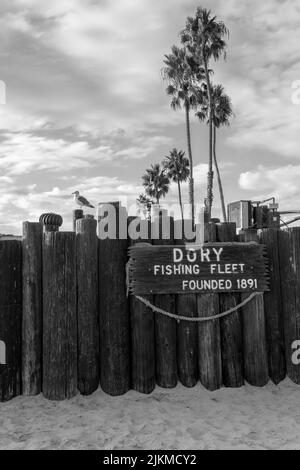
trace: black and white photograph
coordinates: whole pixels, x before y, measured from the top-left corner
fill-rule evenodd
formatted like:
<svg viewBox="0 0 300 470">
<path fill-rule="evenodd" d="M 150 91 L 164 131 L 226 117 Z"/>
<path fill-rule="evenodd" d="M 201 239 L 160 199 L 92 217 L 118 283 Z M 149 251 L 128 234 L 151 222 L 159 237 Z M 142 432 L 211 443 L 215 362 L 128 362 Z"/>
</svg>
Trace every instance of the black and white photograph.
<svg viewBox="0 0 300 470">
<path fill-rule="evenodd" d="M 0 0 L 0 451 L 87 451 L 97 465 L 120 465 L 126 468 L 167 465 L 199 465 L 204 451 L 300 450 L 300 0 Z"/>
</svg>

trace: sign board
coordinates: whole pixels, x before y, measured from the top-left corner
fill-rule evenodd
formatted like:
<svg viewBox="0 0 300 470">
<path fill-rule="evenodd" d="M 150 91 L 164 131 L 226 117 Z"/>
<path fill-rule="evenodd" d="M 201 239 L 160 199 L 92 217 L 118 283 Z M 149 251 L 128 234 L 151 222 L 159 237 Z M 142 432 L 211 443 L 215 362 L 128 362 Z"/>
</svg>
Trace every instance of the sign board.
<svg viewBox="0 0 300 470">
<path fill-rule="evenodd" d="M 136 295 L 155 294 L 172 294 L 224 292 L 240 292 L 255 291 L 262 292 L 268 290 L 267 263 L 264 246 L 253 242 L 248 243 L 208 243 L 201 246 L 153 246 L 149 244 L 135 245 L 129 249 L 130 260 L 129 265 L 129 285 L 131 293 Z"/>
</svg>

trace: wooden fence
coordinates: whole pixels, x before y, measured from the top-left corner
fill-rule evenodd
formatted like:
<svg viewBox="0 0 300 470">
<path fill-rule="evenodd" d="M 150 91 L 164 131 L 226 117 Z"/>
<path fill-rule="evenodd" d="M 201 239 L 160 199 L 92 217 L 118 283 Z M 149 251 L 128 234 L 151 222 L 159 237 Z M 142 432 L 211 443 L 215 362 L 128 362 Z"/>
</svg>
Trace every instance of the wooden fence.
<svg viewBox="0 0 300 470">
<path fill-rule="evenodd" d="M 199 323 L 175 320 L 154 312 L 133 296 L 126 297 L 126 267 L 129 245 L 145 240 L 112 239 L 99 240 L 96 234 L 96 220 L 81 217 L 76 211 L 75 232 L 60 232 L 50 224 L 44 231 L 41 223 L 23 223 L 23 241 L 7 240 L 0 243 L 0 402 L 21 394 L 34 395 L 42 392 L 46 398 L 59 400 L 72 397 L 78 392 L 87 395 L 92 393 L 100 386 L 109 395 L 121 395 L 131 389 L 144 393 L 151 393 L 156 385 L 172 388 L 180 381 L 184 386 L 193 387 L 199 380 L 208 391 L 223 387 L 241 387 L 245 381 L 255 386 L 264 386 L 270 378 L 276 385 L 287 376 L 300 385 L 300 366 L 292 360 L 296 341 L 300 339 L 300 227 L 285 230 L 267 229 L 260 232 L 246 231 L 237 236 L 233 224 L 210 224 L 206 226 L 206 241 L 256 241 L 266 246 L 269 262 L 270 291 L 257 297 L 241 309 L 224 318 Z M 194 316 L 206 316 L 223 311 L 240 303 L 245 294 L 232 293 L 156 295 L 146 297 L 157 306 L 170 312 Z M 174 244 L 173 231 L 168 239 L 146 240 L 153 244 Z M 117 211 L 125 210 L 116 204 Z M 177 245 L 186 241 L 176 240 Z"/>
</svg>

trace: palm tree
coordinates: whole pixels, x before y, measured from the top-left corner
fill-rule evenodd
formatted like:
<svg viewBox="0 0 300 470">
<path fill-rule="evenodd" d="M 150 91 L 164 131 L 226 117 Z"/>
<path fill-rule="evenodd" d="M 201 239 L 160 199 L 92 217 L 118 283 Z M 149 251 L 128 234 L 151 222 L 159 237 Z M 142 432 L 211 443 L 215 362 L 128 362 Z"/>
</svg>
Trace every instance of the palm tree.
<svg viewBox="0 0 300 470">
<path fill-rule="evenodd" d="M 175 110 L 183 108 L 185 109 L 186 128 L 187 146 L 190 170 L 189 179 L 189 201 L 191 208 L 193 222 L 194 220 L 194 191 L 193 168 L 193 161 L 191 143 L 190 118 L 190 110 L 196 107 L 196 101 L 193 84 L 194 74 L 191 64 L 187 59 L 185 49 L 175 46 L 171 47 L 172 53 L 165 56 L 164 62 L 165 66 L 162 70 L 163 79 L 168 83 L 166 90 L 167 94 L 171 96 L 171 107 Z"/>
<path fill-rule="evenodd" d="M 185 28 L 181 33 L 181 40 L 187 50 L 199 67 L 203 67 L 205 72 L 205 79 L 207 88 L 209 111 L 209 160 L 207 180 L 207 208 L 209 219 L 211 216 L 211 211 L 213 199 L 213 120 L 212 97 L 212 92 L 209 71 L 209 64 L 211 59 L 218 60 L 221 56 L 226 57 L 226 44 L 224 37 L 228 35 L 228 29 L 222 21 L 217 21 L 216 17 L 212 16 L 211 11 L 200 7 L 197 8 L 195 17 L 188 17 Z"/>
<path fill-rule="evenodd" d="M 224 222 L 227 220 L 224 196 L 221 178 L 216 155 L 216 139 L 217 129 L 223 125 L 230 126 L 230 119 L 233 115 L 232 106 L 230 97 L 226 94 L 223 85 L 212 86 L 211 90 L 213 114 L 212 118 L 213 124 L 213 154 L 214 164 L 217 174 L 218 184 Z M 198 95 L 198 103 L 200 107 L 200 111 L 196 112 L 196 116 L 202 121 L 206 120 L 209 125 L 209 106 L 207 93 L 204 92 Z"/>
<path fill-rule="evenodd" d="M 169 189 L 169 179 L 162 169 L 160 168 L 160 164 L 153 164 L 150 169 L 146 169 L 146 173 L 142 176 L 143 184 L 146 194 L 151 198 L 155 198 L 157 204 L 159 205 L 159 200 L 160 202 L 161 197 L 165 197 Z"/>
<path fill-rule="evenodd" d="M 138 212 L 140 215 L 141 211 L 146 219 L 150 219 L 151 208 L 154 203 L 154 201 L 145 194 L 140 194 L 136 200 L 137 202 Z"/>
<path fill-rule="evenodd" d="M 181 183 L 187 180 L 189 176 L 190 172 L 189 165 L 189 160 L 185 156 L 185 152 L 178 150 L 175 147 L 165 158 L 163 162 L 164 169 L 166 174 L 171 181 L 177 183 L 178 188 L 179 204 L 180 204 L 182 220 L 184 219 L 183 210 L 181 191 Z"/>
</svg>

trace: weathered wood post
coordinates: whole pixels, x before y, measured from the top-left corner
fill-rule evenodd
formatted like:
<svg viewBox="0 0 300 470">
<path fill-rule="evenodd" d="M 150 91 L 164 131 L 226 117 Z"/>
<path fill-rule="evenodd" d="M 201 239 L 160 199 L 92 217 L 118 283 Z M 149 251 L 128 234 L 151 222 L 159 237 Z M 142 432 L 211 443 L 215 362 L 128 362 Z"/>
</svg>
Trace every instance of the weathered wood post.
<svg viewBox="0 0 300 470">
<path fill-rule="evenodd" d="M 35 395 L 41 393 L 42 381 L 42 227 L 41 223 L 23 222 L 23 265 L 22 269 L 23 299 L 22 332 L 22 390 L 24 395 Z"/>
<path fill-rule="evenodd" d="M 154 322 L 154 314 L 152 310 L 145 305 L 133 295 L 130 295 L 130 320 L 131 354 L 131 386 L 134 390 L 147 394 L 152 392 L 155 387 L 155 345 Z M 142 220 L 135 218 L 129 218 L 129 224 L 133 223 L 138 226 L 141 236 L 136 241 L 130 238 L 131 232 L 130 227 L 133 225 L 129 225 L 129 243 L 131 246 L 142 243 L 151 243 L 151 226 L 149 220 Z M 153 296 L 144 294 L 144 298 L 153 303 Z M 147 234 L 147 238 L 143 238 L 142 234 Z"/>
<path fill-rule="evenodd" d="M 177 352 L 178 374 L 180 382 L 187 387 L 192 387 L 196 385 L 198 378 L 198 326 L 196 322 L 186 321 L 180 321 L 177 325 Z M 180 315 L 188 317 L 197 317 L 197 296 L 194 294 L 180 294 L 176 296 L 176 312 Z M 175 239 L 175 244 L 180 245 L 184 245 L 189 244 L 184 233 L 181 239 Z M 176 225 L 182 224 L 182 229 L 187 224 L 191 225 L 191 221 L 184 221 L 178 220 L 173 223 Z M 176 234 L 176 226 L 174 231 Z M 188 241 L 193 242 L 193 240 Z"/>
<path fill-rule="evenodd" d="M 285 348 L 287 371 L 288 377 L 295 383 L 300 384 L 300 366 L 299 362 L 300 330 L 299 314 L 300 308 L 300 227 L 295 227 L 279 231 L 279 245 L 280 261 L 281 283 L 282 300 L 284 324 L 284 330 Z"/>
<path fill-rule="evenodd" d="M 264 292 L 264 305 L 266 325 L 267 350 L 268 354 L 269 376 L 276 385 L 286 377 L 286 367 L 284 341 L 283 314 L 281 283 L 279 256 L 279 230 L 270 228 L 260 231 L 259 236 L 259 241 L 266 246 L 266 251 L 269 264 L 270 292 Z"/>
<path fill-rule="evenodd" d="M 78 388 L 81 394 L 86 395 L 93 393 L 99 386 L 99 313 L 98 290 L 98 241 L 96 233 L 96 220 L 89 218 L 82 218 L 77 220 L 76 227 L 77 292 L 78 343 Z"/>
<path fill-rule="evenodd" d="M 159 386 L 167 388 L 175 387 L 177 383 L 177 365 L 176 342 L 176 321 L 159 313 L 155 313 L 155 334 L 156 356 L 156 381 Z M 169 245 L 174 243 L 174 227 L 173 218 L 166 215 L 160 212 L 155 217 L 151 225 L 152 236 L 154 232 L 158 237 L 152 238 L 153 245 Z M 171 313 L 175 313 L 175 295 L 171 294 L 159 294 L 154 296 L 154 304 L 158 307 Z"/>
<path fill-rule="evenodd" d="M 244 378 L 250 384 L 256 386 L 263 386 L 267 384 L 269 376 L 268 371 L 268 365 L 266 337 L 263 293 L 253 299 L 242 308 L 243 342 L 244 372 Z M 241 241 L 250 242 L 258 242 L 257 230 L 250 230 L 242 231 L 239 237 Z M 241 294 L 241 300 L 245 300 L 249 296 L 249 292 Z"/>
<path fill-rule="evenodd" d="M 243 345 L 242 328 L 241 311 L 236 311 L 221 319 L 220 318 L 221 341 L 223 383 L 225 387 L 238 387 L 242 386 L 244 382 L 243 377 Z M 237 240 L 235 223 L 228 222 L 226 223 L 217 224 L 217 242 L 232 242 Z M 220 295 L 220 311 L 222 312 L 237 305 L 240 300 L 240 295 L 236 293 L 225 293 Z"/>
<path fill-rule="evenodd" d="M 22 271 L 22 249 L 21 242 L 17 240 L 0 241 L 0 284 L 1 288 L 0 295 L 0 401 L 6 401 L 21 394 L 21 345 L 22 289 L 21 273 Z"/>
<path fill-rule="evenodd" d="M 84 217 L 84 214 L 82 209 L 74 209 L 72 215 L 73 213 L 73 230 L 75 233 L 76 229 L 76 222 Z"/>
<path fill-rule="evenodd" d="M 100 320 L 100 383 L 103 390 L 110 395 L 120 395 L 126 393 L 130 387 L 130 347 L 129 324 L 129 301 L 126 290 L 126 271 L 128 242 L 127 235 L 127 216 L 126 209 L 117 202 L 112 203 L 104 203 L 99 205 L 98 223 L 99 251 L 99 298 Z M 100 225 L 109 226 L 106 239 Z"/>
<path fill-rule="evenodd" d="M 77 392 L 77 334 L 76 291 L 76 234 L 71 232 L 44 231 L 42 249 L 43 261 L 43 393 L 46 398 L 54 400 L 60 400 L 73 397 Z M 50 226 L 58 228 L 58 222 L 62 222 L 60 216 L 52 215 L 52 219 L 46 219 Z"/>
<path fill-rule="evenodd" d="M 200 381 L 205 388 L 212 391 L 220 388 L 222 384 L 222 370 L 221 351 L 220 328 L 220 323 L 219 319 L 202 322 L 199 322 L 198 327 L 198 360 Z M 197 300 L 198 316 L 207 317 L 219 313 L 219 295 L 214 293 L 207 294 L 197 294 Z M 216 242 L 216 225 L 213 223 L 207 223 L 205 226 L 205 242 Z"/>
</svg>

